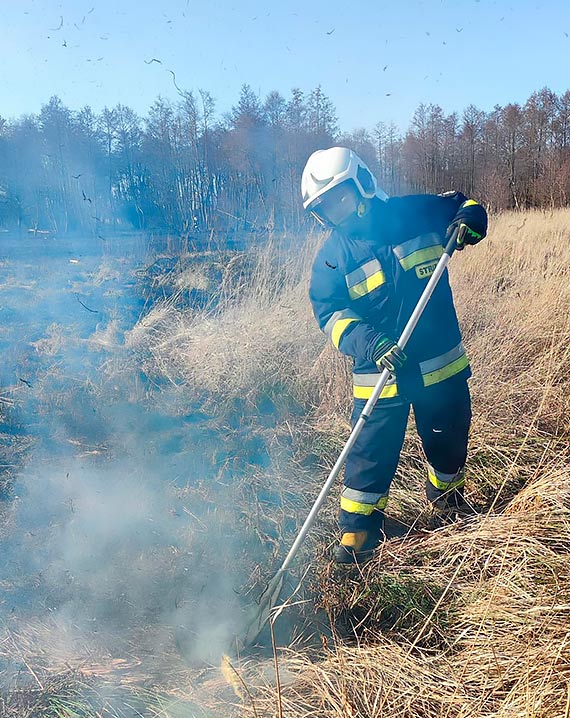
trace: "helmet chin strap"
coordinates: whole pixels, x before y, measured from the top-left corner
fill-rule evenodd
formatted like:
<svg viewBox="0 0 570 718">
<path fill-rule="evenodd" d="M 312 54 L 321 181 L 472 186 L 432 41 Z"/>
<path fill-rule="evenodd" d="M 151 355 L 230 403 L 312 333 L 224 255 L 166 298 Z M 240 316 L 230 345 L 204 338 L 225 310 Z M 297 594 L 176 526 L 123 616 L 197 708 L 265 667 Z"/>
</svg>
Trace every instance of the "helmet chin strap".
<svg viewBox="0 0 570 718">
<path fill-rule="evenodd" d="M 360 202 L 357 207 L 357 215 L 359 218 L 363 217 L 366 212 L 366 206 L 364 202 Z"/>
</svg>

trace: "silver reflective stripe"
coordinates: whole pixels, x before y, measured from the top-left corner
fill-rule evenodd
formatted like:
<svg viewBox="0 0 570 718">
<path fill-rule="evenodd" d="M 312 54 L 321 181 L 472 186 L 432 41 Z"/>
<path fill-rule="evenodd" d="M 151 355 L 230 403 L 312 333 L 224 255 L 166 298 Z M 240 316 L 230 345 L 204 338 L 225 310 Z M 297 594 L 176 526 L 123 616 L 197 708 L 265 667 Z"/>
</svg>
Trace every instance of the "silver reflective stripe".
<svg viewBox="0 0 570 718">
<path fill-rule="evenodd" d="M 359 374 L 353 373 L 353 385 L 367 387 L 375 387 L 380 377 L 380 373 L 379 373 Z M 396 379 L 394 375 L 391 375 L 386 383 L 386 386 L 390 385 L 394 385 L 396 383 Z"/>
<path fill-rule="evenodd" d="M 430 234 L 421 235 L 405 242 L 392 248 L 399 260 L 401 260 L 419 250 L 438 245 L 441 246 L 442 242 L 440 235 L 436 233 L 428 233 Z"/>
<path fill-rule="evenodd" d="M 342 496 L 347 499 L 353 501 L 366 504 L 375 505 L 383 498 L 388 496 L 389 494 L 365 492 L 345 487 L 342 492 Z"/>
<path fill-rule="evenodd" d="M 351 319 L 360 320 L 361 318 L 354 312 L 348 309 L 343 310 L 335 312 L 330 318 L 325 325 L 323 332 L 330 338 L 332 338 L 332 333 L 335 325 L 337 321 L 345 319 Z"/>
<path fill-rule="evenodd" d="M 380 263 L 376 258 L 367 262 L 358 268 L 345 275 L 346 283 L 348 288 L 353 287 L 362 282 L 376 273 L 382 271 Z"/>
<path fill-rule="evenodd" d="M 463 467 L 458 470 L 457 472 L 450 474 L 438 471 L 432 466 L 428 463 L 428 470 L 431 475 L 435 477 L 438 481 L 442 483 L 449 484 L 462 478 L 463 474 Z"/>
<path fill-rule="evenodd" d="M 461 341 L 458 345 L 449 351 L 443 354 L 433 358 L 419 363 L 420 369 L 422 375 L 428 374 L 434 371 L 441 369 L 456 360 L 460 358 L 465 354 L 465 350 Z"/>
</svg>

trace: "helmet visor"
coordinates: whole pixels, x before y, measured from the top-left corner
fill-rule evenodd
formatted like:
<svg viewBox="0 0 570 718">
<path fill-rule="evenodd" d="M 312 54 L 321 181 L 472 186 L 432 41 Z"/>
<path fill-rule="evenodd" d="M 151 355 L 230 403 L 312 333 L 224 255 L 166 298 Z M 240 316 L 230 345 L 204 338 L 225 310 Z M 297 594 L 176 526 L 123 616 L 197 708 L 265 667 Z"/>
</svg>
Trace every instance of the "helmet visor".
<svg viewBox="0 0 570 718">
<path fill-rule="evenodd" d="M 361 197 L 353 181 L 349 180 L 341 183 L 321 195 L 308 206 L 308 209 L 318 221 L 329 226 L 337 226 L 341 224 L 356 213 Z"/>
</svg>

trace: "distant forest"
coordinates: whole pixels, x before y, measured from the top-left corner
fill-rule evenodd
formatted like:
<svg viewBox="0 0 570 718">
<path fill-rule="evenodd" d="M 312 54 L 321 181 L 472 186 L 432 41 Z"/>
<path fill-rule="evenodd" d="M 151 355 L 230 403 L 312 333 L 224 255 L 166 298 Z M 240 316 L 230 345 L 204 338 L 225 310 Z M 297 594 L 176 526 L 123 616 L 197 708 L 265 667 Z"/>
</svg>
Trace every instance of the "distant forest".
<svg viewBox="0 0 570 718">
<path fill-rule="evenodd" d="M 570 204 L 570 90 L 559 96 L 546 88 L 532 94 L 524 105 L 510 104 L 485 112 L 469 105 L 463 112 L 446 115 L 438 105 L 420 104 L 403 134 L 394 125 L 380 122 L 372 129 L 359 129 L 347 134 L 339 129 L 334 105 L 319 87 L 307 94 L 293 88 L 288 98 L 273 90 L 262 102 L 247 84 L 242 86 L 238 103 L 226 114 L 217 115 L 214 99 L 208 91 L 180 92 L 176 103 L 159 97 L 142 118 L 124 104 L 95 114 L 88 106 L 74 112 L 53 96 L 37 115 L 26 115 L 10 122 L 0 117 L 0 228 L 63 233 L 73 231 L 157 230 L 192 235 L 219 230 L 263 232 L 270 228 L 296 230 L 305 224 L 299 190 L 301 170 L 311 151 L 335 144 L 347 145 L 361 155 L 376 173 L 379 183 L 390 194 L 445 191 L 456 188 L 483 201 L 491 209 L 564 206 Z"/>
</svg>

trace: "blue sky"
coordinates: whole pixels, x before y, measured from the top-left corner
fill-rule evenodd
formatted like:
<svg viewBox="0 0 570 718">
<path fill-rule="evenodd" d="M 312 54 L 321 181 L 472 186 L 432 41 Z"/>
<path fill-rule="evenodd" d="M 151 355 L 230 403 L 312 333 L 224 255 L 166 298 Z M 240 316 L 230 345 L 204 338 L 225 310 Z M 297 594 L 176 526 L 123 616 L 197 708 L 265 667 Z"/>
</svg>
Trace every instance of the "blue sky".
<svg viewBox="0 0 570 718">
<path fill-rule="evenodd" d="M 546 85 L 558 93 L 570 88 L 570 4 L 561 0 L 538 2 L 507 0 L 400 0 L 396 2 L 347 0 L 291 0 L 272 4 L 255 0 L 137 0 L 0 0 L 1 43 L 0 116 L 15 117 L 36 111 L 55 93 L 73 110 L 88 104 L 96 110 L 122 102 L 143 115 L 157 95 L 176 99 L 171 69 L 180 88 L 210 90 L 220 113 L 228 111 L 237 100 L 242 83 L 247 82 L 262 99 L 273 88 L 287 96 L 293 86 L 308 92 L 319 84 L 336 106 L 341 127 L 347 130 L 363 126 L 371 129 L 378 121 L 394 121 L 404 129 L 420 101 L 440 104 L 446 112 L 460 111 L 470 103 L 488 111 L 496 104 L 525 101 L 531 92 Z"/>
</svg>

